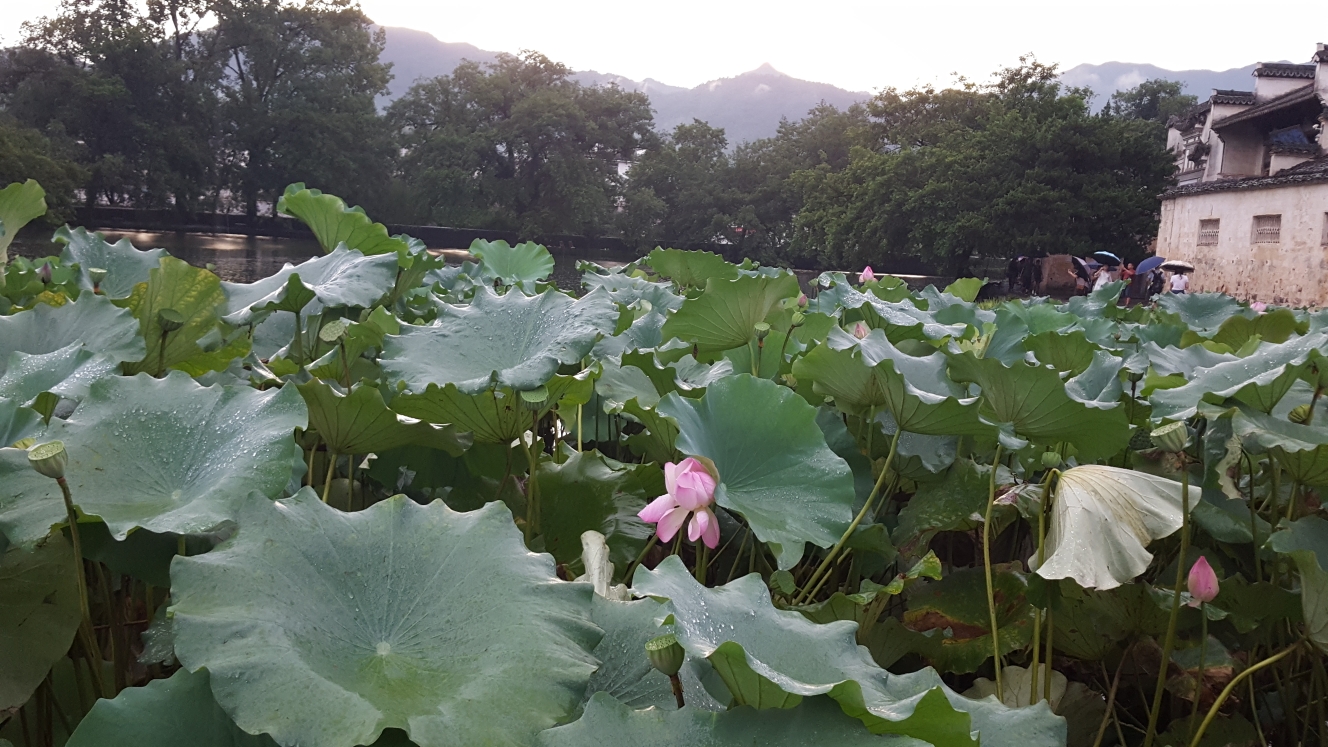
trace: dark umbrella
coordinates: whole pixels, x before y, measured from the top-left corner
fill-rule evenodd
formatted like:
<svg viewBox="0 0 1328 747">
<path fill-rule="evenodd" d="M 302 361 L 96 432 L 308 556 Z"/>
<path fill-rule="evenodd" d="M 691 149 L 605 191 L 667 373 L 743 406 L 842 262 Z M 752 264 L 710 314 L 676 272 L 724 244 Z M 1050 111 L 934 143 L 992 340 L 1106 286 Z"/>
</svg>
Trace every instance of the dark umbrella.
<svg viewBox="0 0 1328 747">
<path fill-rule="evenodd" d="M 1091 272 L 1086 261 L 1079 257 L 1071 256 L 1072 261 L 1073 259 L 1076 274 L 1086 281 L 1091 279 Z"/>
<path fill-rule="evenodd" d="M 1116 266 L 1121 264 L 1121 259 L 1115 254 L 1105 251 L 1094 252 L 1094 256 L 1098 258 L 1104 264 L 1111 266 Z"/>
<path fill-rule="evenodd" d="M 1139 274 L 1144 274 L 1155 269 L 1166 262 L 1166 258 L 1162 257 L 1154 256 L 1141 261 L 1135 270 Z"/>
<path fill-rule="evenodd" d="M 1178 260 L 1170 260 L 1165 262 L 1160 266 L 1163 270 L 1182 274 L 1194 271 L 1194 266 L 1190 263 Z"/>
</svg>

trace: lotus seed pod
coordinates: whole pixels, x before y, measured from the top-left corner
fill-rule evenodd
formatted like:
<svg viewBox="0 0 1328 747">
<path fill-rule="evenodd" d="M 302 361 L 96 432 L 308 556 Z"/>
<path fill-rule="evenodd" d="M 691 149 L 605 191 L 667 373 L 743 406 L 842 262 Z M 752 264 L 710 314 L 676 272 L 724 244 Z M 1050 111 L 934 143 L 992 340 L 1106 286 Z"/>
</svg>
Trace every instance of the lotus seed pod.
<svg viewBox="0 0 1328 747">
<path fill-rule="evenodd" d="M 685 651 L 677 642 L 674 634 L 665 634 L 649 640 L 645 645 L 647 655 L 653 667 L 666 675 L 671 677 L 677 674 L 685 660 Z"/>
<path fill-rule="evenodd" d="M 794 312 L 791 316 L 791 326 L 794 328 L 798 328 L 804 325 L 807 317 L 801 312 Z"/>
<path fill-rule="evenodd" d="M 1141 426 L 1135 429 L 1132 435 L 1128 446 L 1135 451 L 1148 451 L 1157 448 L 1150 436 L 1150 431 L 1146 428 Z"/>
<path fill-rule="evenodd" d="M 519 392 L 519 398 L 522 404 L 527 410 L 536 411 L 542 409 L 548 404 L 549 394 L 547 386 L 541 385 L 534 389 Z"/>
<path fill-rule="evenodd" d="M 1041 456 L 1041 460 L 1042 466 L 1046 469 L 1054 469 L 1059 467 L 1062 463 L 1061 455 L 1057 452 L 1053 451 L 1046 451 Z"/>
<path fill-rule="evenodd" d="M 101 268 L 91 268 L 88 270 L 89 278 L 94 286 L 94 287 L 98 286 L 106 277 L 108 274 L 108 270 Z"/>
<path fill-rule="evenodd" d="M 1311 411 L 1310 406 L 1306 404 L 1295 406 L 1290 412 L 1288 417 L 1291 422 L 1304 425 L 1309 422 L 1311 415 Z"/>
<path fill-rule="evenodd" d="M 1152 431 L 1150 437 L 1155 445 L 1167 452 L 1176 453 L 1183 451 L 1189 440 L 1189 428 L 1184 422 L 1175 422 L 1160 427 Z"/>
<path fill-rule="evenodd" d="M 765 322 L 760 322 L 753 326 L 755 333 L 758 340 L 764 340 L 768 335 L 771 329 L 769 324 Z"/>
<path fill-rule="evenodd" d="M 1135 383 L 1142 381 L 1145 375 L 1143 372 L 1127 371 L 1127 377 L 1130 382 Z"/>
<path fill-rule="evenodd" d="M 160 310 L 157 315 L 157 322 L 163 333 L 169 333 L 178 330 L 184 326 L 185 318 L 177 311 L 169 308 Z"/>
<path fill-rule="evenodd" d="M 47 477 L 58 480 L 64 479 L 67 462 L 67 454 L 63 442 L 57 440 L 37 445 L 28 450 L 28 459 L 31 466 L 39 473 Z"/>
</svg>

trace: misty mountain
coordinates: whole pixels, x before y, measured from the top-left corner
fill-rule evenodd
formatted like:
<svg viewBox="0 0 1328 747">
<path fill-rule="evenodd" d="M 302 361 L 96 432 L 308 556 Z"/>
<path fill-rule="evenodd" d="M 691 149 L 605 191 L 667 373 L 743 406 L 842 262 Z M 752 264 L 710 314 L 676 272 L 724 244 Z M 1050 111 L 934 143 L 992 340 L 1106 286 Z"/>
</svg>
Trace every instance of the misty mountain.
<svg viewBox="0 0 1328 747">
<path fill-rule="evenodd" d="M 799 120 L 823 100 L 841 109 L 870 97 L 867 93 L 847 91 L 832 85 L 801 80 L 779 72 L 767 64 L 755 70 L 732 77 L 715 80 L 690 89 L 666 84 L 650 78 L 638 81 L 618 75 L 588 71 L 577 72 L 571 77 L 585 85 L 617 85 L 623 89 L 647 93 L 655 112 L 655 126 L 658 131 L 671 131 L 676 125 L 698 119 L 724 129 L 731 145 L 775 135 L 781 118 Z M 387 42 L 380 59 L 393 64 L 393 78 L 388 95 L 379 100 L 383 106 L 405 93 L 416 80 L 449 74 L 465 59 L 483 63 L 495 61 L 498 53 L 482 50 L 470 44 L 441 42 L 429 33 L 400 27 L 384 27 Z"/>
<path fill-rule="evenodd" d="M 1100 109 L 1115 91 L 1131 88 L 1146 80 L 1159 78 L 1178 81 L 1182 83 L 1184 93 L 1194 95 L 1201 101 L 1206 100 L 1213 89 L 1252 90 L 1254 83 L 1252 72 L 1255 68 L 1254 64 L 1222 71 L 1202 70 L 1185 70 L 1175 71 L 1148 64 L 1113 62 L 1098 64 L 1081 64 L 1063 72 L 1060 80 L 1070 86 L 1091 88 L 1096 95 L 1092 101 L 1093 109 Z"/>
</svg>

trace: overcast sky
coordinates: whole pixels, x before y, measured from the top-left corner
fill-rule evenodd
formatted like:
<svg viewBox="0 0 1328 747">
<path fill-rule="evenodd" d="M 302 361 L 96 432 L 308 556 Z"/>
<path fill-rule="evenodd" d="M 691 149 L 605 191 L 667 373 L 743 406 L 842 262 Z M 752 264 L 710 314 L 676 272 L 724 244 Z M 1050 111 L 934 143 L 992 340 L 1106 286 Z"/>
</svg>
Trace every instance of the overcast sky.
<svg viewBox="0 0 1328 747">
<path fill-rule="evenodd" d="M 508 0 L 493 2 L 418 0 L 362 0 L 362 7 L 376 23 L 426 30 L 445 42 L 468 42 L 495 52 L 535 49 L 578 70 L 590 69 L 687 87 L 750 70 L 766 62 L 792 76 L 865 91 L 926 81 L 948 82 L 954 71 L 979 80 L 1027 52 L 1063 68 L 1114 60 L 1152 63 L 1168 69 L 1227 69 L 1265 60 L 1307 61 L 1319 41 L 1328 41 L 1328 25 L 1272 19 L 1255 4 L 1220 0 L 1187 7 L 1156 1 L 1120 0 L 1113 2 L 1021 2 L 812 0 L 798 3 L 745 0 L 670 0 L 663 2 Z M 5 0 L 6 10 L 0 16 L 0 45 L 18 41 L 20 22 L 53 12 L 59 0 Z"/>
</svg>

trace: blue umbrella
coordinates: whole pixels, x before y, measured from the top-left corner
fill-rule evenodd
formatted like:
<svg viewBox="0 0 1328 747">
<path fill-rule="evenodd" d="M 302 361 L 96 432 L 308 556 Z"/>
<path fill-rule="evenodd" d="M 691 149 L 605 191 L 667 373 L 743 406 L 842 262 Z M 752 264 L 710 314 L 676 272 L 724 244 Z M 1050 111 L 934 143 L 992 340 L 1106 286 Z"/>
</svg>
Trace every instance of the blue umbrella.
<svg viewBox="0 0 1328 747">
<path fill-rule="evenodd" d="M 1153 256 L 1142 261 L 1137 265 L 1136 270 L 1137 274 L 1143 274 L 1154 270 L 1166 261 L 1166 257 Z"/>
<path fill-rule="evenodd" d="M 1101 263 L 1114 266 L 1121 264 L 1121 259 L 1116 255 L 1110 252 L 1104 251 L 1099 251 L 1094 253 L 1094 256 L 1103 261 Z"/>
</svg>

